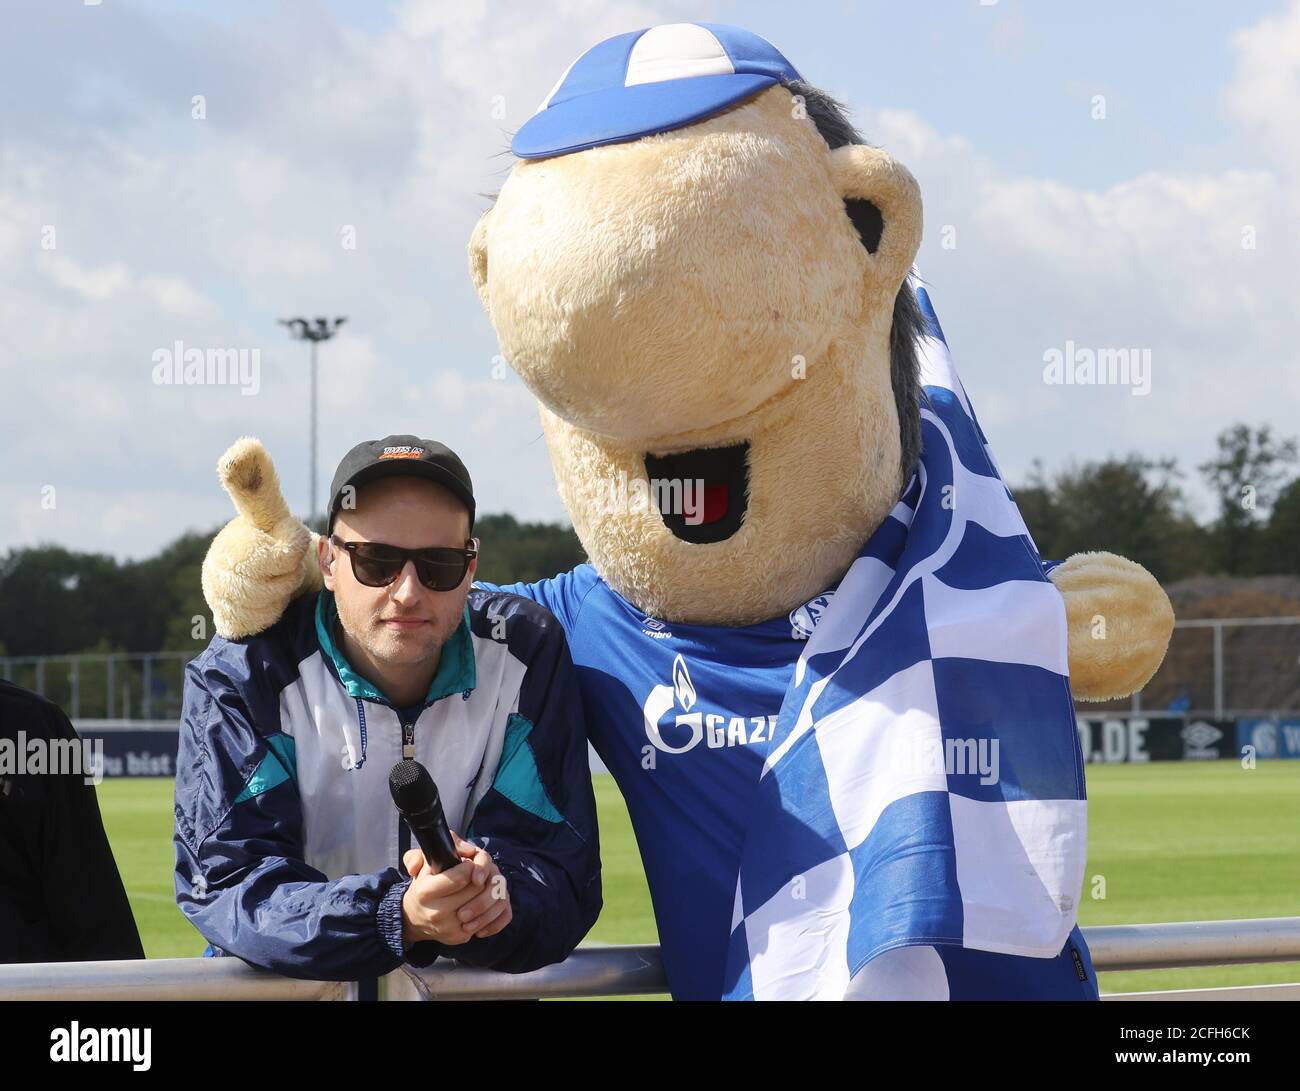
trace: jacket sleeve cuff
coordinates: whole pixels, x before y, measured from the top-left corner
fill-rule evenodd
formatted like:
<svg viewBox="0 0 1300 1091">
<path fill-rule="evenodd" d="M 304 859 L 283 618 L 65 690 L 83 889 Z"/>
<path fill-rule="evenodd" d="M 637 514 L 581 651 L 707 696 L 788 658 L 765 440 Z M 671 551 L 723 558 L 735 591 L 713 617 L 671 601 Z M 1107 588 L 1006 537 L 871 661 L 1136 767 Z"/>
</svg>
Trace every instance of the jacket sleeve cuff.
<svg viewBox="0 0 1300 1091">
<path fill-rule="evenodd" d="M 405 960 L 408 964 L 417 968 L 426 968 L 434 963 L 438 957 L 447 954 L 447 950 L 439 941 L 425 940 L 414 943 L 406 953 Z"/>
<path fill-rule="evenodd" d="M 403 924 L 402 899 L 410 883 L 410 878 L 403 878 L 391 884 L 380 900 L 376 913 L 377 928 L 382 942 L 391 951 L 398 961 L 405 961 L 406 954 L 403 942 Z"/>
</svg>

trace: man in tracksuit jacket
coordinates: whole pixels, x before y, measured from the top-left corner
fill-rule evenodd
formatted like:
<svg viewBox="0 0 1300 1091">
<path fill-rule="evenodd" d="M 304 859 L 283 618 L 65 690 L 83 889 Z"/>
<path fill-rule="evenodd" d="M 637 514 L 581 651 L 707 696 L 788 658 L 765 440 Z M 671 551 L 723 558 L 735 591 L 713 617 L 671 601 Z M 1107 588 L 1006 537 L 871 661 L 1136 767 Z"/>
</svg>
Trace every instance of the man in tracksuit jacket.
<svg viewBox="0 0 1300 1091">
<path fill-rule="evenodd" d="M 366 982 L 403 964 L 427 966 L 439 956 L 517 973 L 564 959 L 592 926 L 601 908 L 599 849 L 581 700 L 563 630 L 546 608 L 510 593 L 469 588 L 476 563 L 473 495 L 466 468 L 448 448 L 410 435 L 359 444 L 341 463 L 332 488 L 329 534 L 320 543 L 326 589 L 298 600 L 273 627 L 244 641 L 217 639 L 187 667 L 175 800 L 175 882 L 178 905 L 215 950 L 292 977 Z M 406 756 L 422 763 L 434 779 L 462 861 L 442 874 L 424 860 L 389 795 L 388 771 Z"/>
</svg>

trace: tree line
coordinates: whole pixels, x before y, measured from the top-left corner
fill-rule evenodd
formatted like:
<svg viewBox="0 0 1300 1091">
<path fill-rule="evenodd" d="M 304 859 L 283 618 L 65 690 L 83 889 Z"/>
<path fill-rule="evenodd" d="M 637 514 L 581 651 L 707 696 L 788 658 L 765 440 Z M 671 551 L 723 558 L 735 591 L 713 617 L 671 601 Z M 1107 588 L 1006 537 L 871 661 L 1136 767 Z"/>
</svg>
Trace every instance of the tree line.
<svg viewBox="0 0 1300 1091">
<path fill-rule="evenodd" d="M 1088 550 L 1108 550 L 1136 560 L 1166 584 L 1194 575 L 1300 574 L 1300 477 L 1295 476 L 1297 441 L 1275 437 L 1269 428 L 1237 424 L 1218 435 L 1214 456 L 1195 468 L 1219 502 L 1215 518 L 1200 524 L 1189 511 L 1179 468 L 1172 459 L 1154 460 L 1136 454 L 1071 464 L 1048 477 L 1038 463 L 1026 482 L 1011 488 L 1042 556 L 1054 560 Z M 199 651 L 214 632 L 200 589 L 200 564 L 217 529 L 184 534 L 148 559 L 119 561 L 110 556 L 45 545 L 13 549 L 0 560 L 0 656 L 95 652 Z M 474 531 L 484 545 L 477 578 L 491 582 L 532 581 L 563 571 L 586 559 L 572 528 L 558 524 L 520 522 L 508 514 L 480 516 Z"/>
<path fill-rule="evenodd" d="M 13 549 L 0 562 L 0 654 L 9 656 L 87 652 L 201 651 L 214 632 L 210 613 L 201 595 L 200 576 L 202 561 L 219 527 L 204 533 L 188 532 L 151 558 L 119 562 L 111 556 L 46 545 Z M 556 524 L 519 521 L 509 514 L 479 516 L 474 529 L 483 546 L 476 578 L 489 582 L 530 581 L 550 576 L 582 562 L 586 558 L 572 528 Z"/>
<path fill-rule="evenodd" d="M 1043 558 L 1062 559 L 1076 552 L 1107 549 L 1142 564 L 1163 584 L 1198 575 L 1250 576 L 1284 574 L 1300 575 L 1300 478 L 1293 475 L 1298 453 L 1295 439 L 1277 439 L 1267 426 L 1254 429 L 1239 423 L 1218 434 L 1215 455 L 1195 468 L 1216 499 L 1217 510 L 1211 522 L 1201 524 L 1190 513 L 1183 485 L 1184 474 L 1173 459 L 1149 459 L 1137 454 L 1070 465 L 1048 478 L 1038 464 L 1025 485 L 1011 489 Z"/>
</svg>

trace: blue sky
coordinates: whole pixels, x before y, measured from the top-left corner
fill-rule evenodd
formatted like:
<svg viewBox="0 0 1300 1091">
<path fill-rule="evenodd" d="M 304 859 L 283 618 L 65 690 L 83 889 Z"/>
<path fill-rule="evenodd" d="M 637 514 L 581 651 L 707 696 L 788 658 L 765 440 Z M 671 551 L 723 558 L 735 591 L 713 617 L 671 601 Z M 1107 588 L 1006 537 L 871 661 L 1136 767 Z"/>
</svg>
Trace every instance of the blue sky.
<svg viewBox="0 0 1300 1091">
<path fill-rule="evenodd" d="M 211 527 L 228 514 L 212 468 L 237 435 L 258 434 L 271 450 L 294 508 L 306 507 L 306 349 L 289 343 L 275 319 L 296 313 L 350 315 L 349 325 L 322 355 L 321 479 L 355 440 L 405 430 L 446 440 L 474 470 L 482 510 L 563 519 L 531 397 L 517 380 L 492 378 L 495 340 L 466 277 L 465 244 L 479 212 L 508 169 L 507 142 L 576 53 L 606 36 L 655 23 L 691 20 L 740 23 L 774 41 L 808 78 L 847 101 L 864 133 L 908 164 L 922 185 L 927 224 L 920 259 L 960 370 L 1003 469 L 1014 483 L 1038 457 L 1049 467 L 1131 450 L 1178 457 L 1188 471 L 1212 452 L 1214 432 L 1239 419 L 1300 432 L 1300 382 L 1296 377 L 1300 226 L 1300 2 L 1134 5 L 1117 3 L 699 4 L 628 2 L 509 3 L 58 1 L 13 10 L 0 49 L 0 363 L 7 413 L 0 549 L 49 541 L 126 556 L 145 556 L 184 530 Z M 153 354 L 177 342 L 259 350 L 259 391 L 161 386 L 152 381 Z M 1044 385 L 1043 355 L 1068 344 L 1151 350 L 1151 392 Z M 1202 514 L 1210 508 L 1194 477 L 1188 483 Z"/>
<path fill-rule="evenodd" d="M 1148 169 L 1213 165 L 1223 154 L 1237 154 L 1217 96 L 1233 72 L 1230 34 L 1280 10 L 1279 3 L 1255 0 L 1220 5 L 1187 0 L 1141 5 L 1120 2 L 1028 4 L 1010 0 L 984 5 L 975 0 L 923 0 L 917 4 L 847 1 L 792 5 L 766 2 L 646 6 L 663 17 L 743 24 L 773 41 L 814 81 L 839 92 L 849 104 L 914 109 L 944 131 L 964 135 L 1002 163 L 1040 175 L 1101 187 Z M 369 34 L 392 29 L 398 4 L 352 0 L 272 4 L 262 0 L 149 0 L 136 6 L 164 15 L 182 12 L 231 27 L 259 19 L 270 7 L 316 19 L 330 19 Z M 1097 92 L 1108 94 L 1118 111 L 1106 133 L 1081 124 L 1073 133 L 1061 121 Z M 536 20 L 538 4 L 519 2 L 489 5 L 505 19 Z"/>
</svg>

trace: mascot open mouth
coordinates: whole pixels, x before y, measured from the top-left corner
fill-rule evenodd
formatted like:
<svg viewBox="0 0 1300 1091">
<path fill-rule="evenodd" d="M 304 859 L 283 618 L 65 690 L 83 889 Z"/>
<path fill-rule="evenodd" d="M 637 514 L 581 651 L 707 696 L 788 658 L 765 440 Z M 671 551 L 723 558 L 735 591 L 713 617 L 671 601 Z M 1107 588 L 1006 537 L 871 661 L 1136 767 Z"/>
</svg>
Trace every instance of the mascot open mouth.
<svg viewBox="0 0 1300 1091">
<path fill-rule="evenodd" d="M 739 529 L 747 509 L 748 477 L 748 441 L 736 445 L 718 448 L 702 448 L 662 455 L 646 454 L 644 459 L 652 495 L 665 524 L 675 537 L 692 544 L 716 543 L 728 539 Z"/>
</svg>

